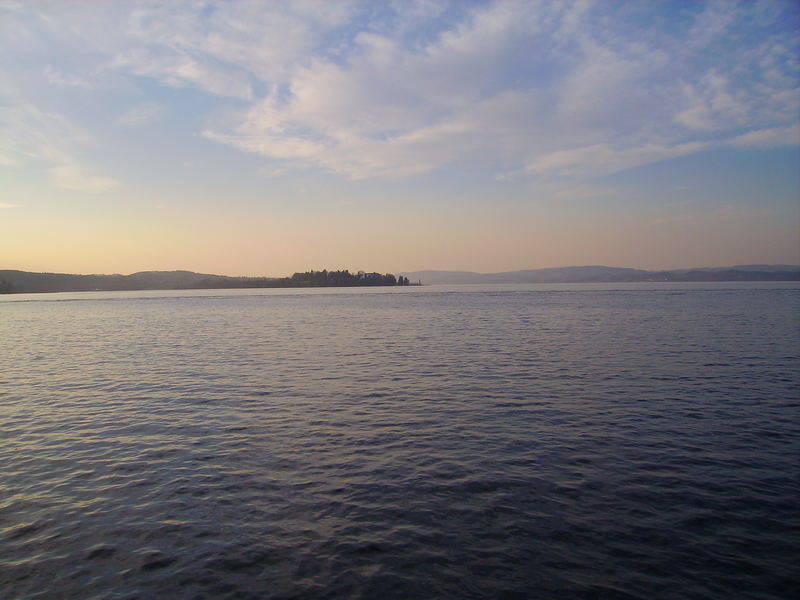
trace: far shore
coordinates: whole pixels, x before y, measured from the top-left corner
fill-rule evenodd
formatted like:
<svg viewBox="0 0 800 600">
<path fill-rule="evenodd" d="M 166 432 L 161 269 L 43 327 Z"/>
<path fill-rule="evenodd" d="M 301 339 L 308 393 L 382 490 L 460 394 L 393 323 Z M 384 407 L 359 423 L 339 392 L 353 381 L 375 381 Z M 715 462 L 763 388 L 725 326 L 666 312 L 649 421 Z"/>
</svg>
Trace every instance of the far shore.
<svg viewBox="0 0 800 600">
<path fill-rule="evenodd" d="M 342 270 L 312 270 L 285 277 L 237 277 L 182 271 L 146 271 L 125 275 L 90 275 L 30 272 L 14 270 L 0 270 L 0 294 L 110 291 L 136 291 L 222 289 L 299 288 L 373 287 L 417 286 L 435 284 L 545 284 L 602 283 L 756 282 L 800 281 L 800 266 L 788 265 L 743 265 L 730 267 L 682 269 L 667 271 L 651 271 L 639 269 L 599 266 L 582 266 L 525 270 L 500 273 L 480 273 L 464 271 L 427 271 L 405 272 L 398 274 Z"/>
</svg>

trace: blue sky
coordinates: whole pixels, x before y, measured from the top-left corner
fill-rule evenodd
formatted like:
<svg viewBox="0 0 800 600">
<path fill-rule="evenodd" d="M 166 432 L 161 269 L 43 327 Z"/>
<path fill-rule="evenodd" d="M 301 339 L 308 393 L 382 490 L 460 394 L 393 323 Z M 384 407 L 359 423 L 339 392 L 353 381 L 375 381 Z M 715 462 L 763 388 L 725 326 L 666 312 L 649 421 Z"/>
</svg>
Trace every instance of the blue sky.
<svg viewBox="0 0 800 600">
<path fill-rule="evenodd" d="M 181 268 L 222 273 L 280 275 L 310 268 L 343 268 L 394 271 L 430 268 L 494 271 L 578 264 L 605 264 L 651 268 L 800 262 L 800 92 L 799 5 L 795 2 L 430 2 L 74 2 L 0 2 L 0 225 L 0 268 L 81 272 L 116 272 Z"/>
</svg>

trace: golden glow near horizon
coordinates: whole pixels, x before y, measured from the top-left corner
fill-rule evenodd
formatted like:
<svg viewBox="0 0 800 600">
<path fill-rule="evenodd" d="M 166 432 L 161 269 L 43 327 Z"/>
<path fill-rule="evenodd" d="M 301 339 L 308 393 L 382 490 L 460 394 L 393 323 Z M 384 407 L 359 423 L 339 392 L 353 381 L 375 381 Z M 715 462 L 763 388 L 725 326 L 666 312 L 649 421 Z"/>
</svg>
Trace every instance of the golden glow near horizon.
<svg viewBox="0 0 800 600">
<path fill-rule="evenodd" d="M 181 3 L 0 3 L 0 47 L 7 58 L 0 81 L 8 92 L 0 110 L 0 269 L 87 273 L 185 269 L 219 274 L 277 276 L 318 267 L 389 272 L 438 269 L 488 272 L 592 264 L 652 269 L 800 262 L 800 184 L 798 180 L 800 87 L 796 65 L 800 11 L 794 2 L 755 3 L 512 3 L 390 3 L 260 4 L 221 2 L 202 7 Z"/>
<path fill-rule="evenodd" d="M 312 268 L 345 268 L 396 272 L 432 268 L 486 272 L 592 263 L 658 269 L 697 266 L 697 256 L 705 256 L 706 265 L 749 264 L 754 253 L 765 263 L 779 263 L 784 256 L 775 252 L 779 234 L 788 255 L 796 241 L 796 226 L 767 215 L 754 215 L 716 211 L 684 220 L 637 216 L 619 219 L 589 215 L 564 222 L 529 214 L 508 221 L 506 215 L 492 215 L 482 209 L 483 215 L 430 214 L 426 222 L 394 218 L 389 231 L 371 231 L 372 223 L 385 220 L 372 214 L 334 215 L 298 228 L 289 220 L 254 219 L 250 224 L 228 215 L 196 215 L 187 223 L 182 216 L 159 213 L 159 219 L 154 222 L 56 216 L 41 216 L 26 227 L 24 213 L 11 214 L 6 235 L 0 239 L 0 255 L 9 266 L 23 270 L 86 273 L 129 273 L 144 270 L 168 270 L 183 269 L 220 274 L 280 276 Z M 37 228 L 37 238 L 27 235 L 28 226 Z M 631 257 L 632 247 L 642 249 Z"/>
</svg>

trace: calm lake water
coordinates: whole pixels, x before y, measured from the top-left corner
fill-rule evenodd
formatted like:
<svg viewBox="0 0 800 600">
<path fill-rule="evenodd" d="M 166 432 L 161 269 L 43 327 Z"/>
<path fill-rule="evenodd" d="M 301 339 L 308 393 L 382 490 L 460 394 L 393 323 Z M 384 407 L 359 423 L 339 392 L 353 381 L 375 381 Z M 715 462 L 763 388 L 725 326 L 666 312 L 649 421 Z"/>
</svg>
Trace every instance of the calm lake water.
<svg viewBox="0 0 800 600">
<path fill-rule="evenodd" d="M 787 599 L 797 592 L 800 477 L 800 287 L 797 283 L 475 286 L 373 289 L 89 293 L 9 296 L 0 298 L 0 597 L 5 599 L 252 598 L 412 598 Z"/>
</svg>

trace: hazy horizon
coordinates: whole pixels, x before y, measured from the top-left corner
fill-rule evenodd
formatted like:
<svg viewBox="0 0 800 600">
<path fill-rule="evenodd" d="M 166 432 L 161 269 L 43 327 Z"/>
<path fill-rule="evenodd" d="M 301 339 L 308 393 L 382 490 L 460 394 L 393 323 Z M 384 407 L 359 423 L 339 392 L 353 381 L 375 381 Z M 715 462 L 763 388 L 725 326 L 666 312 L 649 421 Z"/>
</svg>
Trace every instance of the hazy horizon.
<svg viewBox="0 0 800 600">
<path fill-rule="evenodd" d="M 360 271 L 397 274 L 431 272 L 459 272 L 486 275 L 524 271 L 547 270 L 555 270 L 590 267 L 620 269 L 633 269 L 647 271 L 683 271 L 707 269 L 723 269 L 747 266 L 760 267 L 800 267 L 800 265 L 777 263 L 771 264 L 757 263 L 745 263 L 734 265 L 700 265 L 668 268 L 664 269 L 649 269 L 633 266 L 605 265 L 594 264 L 590 265 L 564 265 L 523 269 L 516 269 L 505 271 L 477 271 L 473 269 L 438 269 L 434 268 L 412 269 L 402 269 L 391 271 L 377 269 L 373 271 L 350 266 L 327 267 L 323 265 L 304 268 L 297 272 L 317 271 L 325 269 L 329 271 L 348 270 L 353 273 Z M 102 272 L 55 271 L 51 269 L 35 271 L 25 269 L 11 268 L 6 269 L 4 265 L 0 265 L 0 272 L 4 270 L 72 275 L 132 275 L 137 273 L 160 272 L 191 272 L 199 274 L 216 275 L 228 277 L 279 278 L 289 276 L 293 273 L 243 273 L 234 271 L 228 272 L 214 272 L 181 268 L 163 269 L 141 269 L 134 271 L 123 271 L 117 270 Z"/>
<path fill-rule="evenodd" d="M 488 273 L 573 265 L 604 265 L 654 270 L 751 264 L 800 264 L 800 41 L 800 6 L 793 2 L 405 2 L 180 3 L 0 2 L 0 48 L 7 57 L 0 76 L 5 93 L 0 110 L 0 226 L 0 267 L 38 272 L 111 273 L 183 269 L 203 273 L 276 276 L 317 268 L 375 271 L 461 270 Z"/>
</svg>

